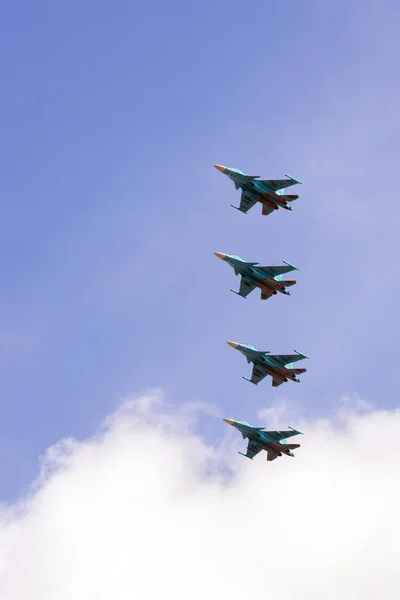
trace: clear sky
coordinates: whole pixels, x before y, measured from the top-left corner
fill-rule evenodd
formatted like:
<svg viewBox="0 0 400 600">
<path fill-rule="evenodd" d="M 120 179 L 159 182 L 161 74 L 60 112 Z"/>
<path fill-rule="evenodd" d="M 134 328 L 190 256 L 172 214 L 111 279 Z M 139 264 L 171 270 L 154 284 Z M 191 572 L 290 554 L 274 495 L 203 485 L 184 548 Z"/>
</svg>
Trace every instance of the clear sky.
<svg viewBox="0 0 400 600">
<path fill-rule="evenodd" d="M 398 402 L 396 392 L 398 337 L 398 237 L 400 213 L 397 186 L 399 145 L 398 2 L 242 2 L 79 1 L 3 3 L 0 20 L 1 118 L 0 154 L 1 290 L 0 364 L 1 368 L 0 473 L 2 501 L 14 500 L 37 475 L 39 455 L 61 438 L 90 436 L 125 396 L 160 387 L 174 405 L 189 401 L 216 405 L 215 413 L 199 419 L 198 432 L 210 441 L 218 440 L 227 427 L 216 415 L 255 421 L 260 410 L 283 398 L 298 405 L 306 416 L 325 415 L 339 396 L 361 397 L 379 408 L 394 409 Z M 229 207 L 239 199 L 232 182 L 212 168 L 213 163 L 226 164 L 266 178 L 282 177 L 286 172 L 302 180 L 292 214 L 282 210 L 263 219 L 257 206 L 246 216 Z M 263 264 L 295 263 L 300 269 L 292 295 L 261 302 L 257 291 L 245 301 L 229 292 L 238 282 L 230 268 L 214 257 L 212 251 L 230 252 Z M 311 356 L 301 384 L 289 383 L 273 391 L 269 378 L 255 388 L 240 377 L 251 372 L 243 357 L 226 345 L 226 340 L 243 341 L 278 354 L 298 349 Z"/>
</svg>

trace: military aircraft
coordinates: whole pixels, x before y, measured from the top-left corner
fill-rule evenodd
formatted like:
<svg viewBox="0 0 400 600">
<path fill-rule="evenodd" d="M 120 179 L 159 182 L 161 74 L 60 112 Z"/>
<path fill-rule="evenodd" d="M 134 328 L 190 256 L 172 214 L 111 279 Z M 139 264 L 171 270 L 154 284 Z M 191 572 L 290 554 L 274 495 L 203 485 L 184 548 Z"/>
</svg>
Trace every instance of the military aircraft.
<svg viewBox="0 0 400 600">
<path fill-rule="evenodd" d="M 286 288 L 295 284 L 296 280 L 282 280 L 282 274 L 299 269 L 286 261 L 282 261 L 288 266 L 261 266 L 256 262 L 247 262 L 238 256 L 234 255 L 230 255 L 218 252 L 214 252 L 215 255 L 229 264 L 234 270 L 236 275 L 241 275 L 240 291 L 230 290 L 234 293 L 245 298 L 257 287 L 261 289 L 261 299 L 265 300 L 278 293 L 278 291 L 283 294 L 290 295 Z"/>
<path fill-rule="evenodd" d="M 273 355 L 268 351 L 259 351 L 255 348 L 247 344 L 242 344 L 235 342 L 228 341 L 227 344 L 241 352 L 246 358 L 248 363 L 253 362 L 253 369 L 251 379 L 244 377 L 242 378 L 256 385 L 268 375 L 272 376 L 272 386 L 277 387 L 289 380 L 296 382 L 301 382 L 297 375 L 306 372 L 306 369 L 297 369 L 293 368 L 293 363 L 309 357 L 295 350 L 296 354 L 292 355 Z"/>
<path fill-rule="evenodd" d="M 284 195 L 284 189 L 290 186 L 301 183 L 300 181 L 286 174 L 287 179 L 271 180 L 262 180 L 257 176 L 250 176 L 235 168 L 231 168 L 220 165 L 214 164 L 215 168 L 229 177 L 234 182 L 236 189 L 242 188 L 240 206 L 230 205 L 242 212 L 246 213 L 259 201 L 262 205 L 262 214 L 267 215 L 280 208 L 288 210 L 292 210 L 289 203 L 297 199 L 299 195 Z"/>
<path fill-rule="evenodd" d="M 259 452 L 263 450 L 267 451 L 267 461 L 272 461 L 283 454 L 293 457 L 292 450 L 300 447 L 300 444 L 288 444 L 283 441 L 288 438 L 303 433 L 289 427 L 290 431 L 265 431 L 265 428 L 259 428 L 251 426 L 248 422 L 238 421 L 232 419 L 224 418 L 225 422 L 233 426 L 241 432 L 243 439 L 249 438 L 246 454 L 238 453 L 248 458 L 253 459 Z"/>
</svg>

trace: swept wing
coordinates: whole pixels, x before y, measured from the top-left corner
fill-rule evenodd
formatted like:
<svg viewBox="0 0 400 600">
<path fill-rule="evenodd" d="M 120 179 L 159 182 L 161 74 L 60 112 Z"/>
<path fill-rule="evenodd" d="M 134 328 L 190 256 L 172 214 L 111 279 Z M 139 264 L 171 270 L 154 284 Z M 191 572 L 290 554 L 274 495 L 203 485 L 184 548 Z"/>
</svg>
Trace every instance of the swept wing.
<svg viewBox="0 0 400 600">
<path fill-rule="evenodd" d="M 256 385 L 265 378 L 268 374 L 267 370 L 262 370 L 258 365 L 254 365 L 253 367 L 252 374 L 250 379 L 246 378 L 244 378 Z"/>
<path fill-rule="evenodd" d="M 264 300 L 268 299 L 273 295 L 274 295 L 271 291 L 271 293 L 265 290 L 261 290 L 261 299 Z"/>
<path fill-rule="evenodd" d="M 275 277 L 297 269 L 297 268 L 291 265 L 283 265 L 281 266 L 256 266 L 257 271 L 260 271 L 268 276 Z"/>
<path fill-rule="evenodd" d="M 241 199 L 239 209 L 243 212 L 247 213 L 247 211 L 251 209 L 257 202 L 258 201 L 257 199 L 253 197 L 248 195 L 244 190 L 241 195 Z"/>
<path fill-rule="evenodd" d="M 278 442 L 293 436 L 301 434 L 301 432 L 291 429 L 292 430 L 274 431 L 265 431 L 264 429 L 263 433 L 265 433 L 269 436 L 273 438 Z"/>
<path fill-rule="evenodd" d="M 247 297 L 248 294 L 254 290 L 256 286 L 243 276 L 242 275 L 241 279 L 239 291 L 239 294 L 244 297 Z"/>
<path fill-rule="evenodd" d="M 246 454 L 240 453 L 241 454 L 246 457 L 252 459 L 263 449 L 260 445 L 251 440 L 250 439 L 247 449 Z"/>
<path fill-rule="evenodd" d="M 264 180 L 258 179 L 258 182 L 271 189 L 275 191 L 277 191 L 291 186 L 300 183 L 300 182 L 294 179 L 282 179 Z"/>
<path fill-rule="evenodd" d="M 279 363 L 283 366 L 291 364 L 300 360 L 302 360 L 307 357 L 305 355 L 299 354 L 294 354 L 292 355 L 269 355 L 271 359 Z"/>
</svg>

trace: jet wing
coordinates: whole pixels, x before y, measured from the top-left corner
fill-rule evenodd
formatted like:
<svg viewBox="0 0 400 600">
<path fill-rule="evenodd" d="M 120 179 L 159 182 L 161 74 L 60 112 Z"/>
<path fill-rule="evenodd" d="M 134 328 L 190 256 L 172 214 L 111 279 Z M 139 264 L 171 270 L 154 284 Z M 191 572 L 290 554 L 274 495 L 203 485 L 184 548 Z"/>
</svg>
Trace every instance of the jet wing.
<svg viewBox="0 0 400 600">
<path fill-rule="evenodd" d="M 289 187 L 298 183 L 300 183 L 297 181 L 292 179 L 288 179 L 266 180 L 260 180 L 259 178 L 258 182 L 271 189 L 275 191 L 276 191 Z"/>
<path fill-rule="evenodd" d="M 251 459 L 252 459 L 263 449 L 260 445 L 255 443 L 255 442 L 250 440 L 248 444 L 247 450 L 245 456 Z"/>
<path fill-rule="evenodd" d="M 256 286 L 244 277 L 242 275 L 241 279 L 239 293 L 242 296 L 247 297 L 248 294 L 254 290 Z"/>
<path fill-rule="evenodd" d="M 291 364 L 300 360 L 302 360 L 307 357 L 303 355 L 299 354 L 294 354 L 292 355 L 268 355 L 270 356 L 268 357 L 284 366 Z"/>
<path fill-rule="evenodd" d="M 254 365 L 253 368 L 251 378 L 248 380 L 256 385 L 265 378 L 268 374 L 268 372 L 266 371 L 261 370 L 257 365 Z"/>
<path fill-rule="evenodd" d="M 241 197 L 241 199 L 239 209 L 243 212 L 247 213 L 247 211 L 251 209 L 257 202 L 257 199 L 255 199 L 247 195 L 246 192 L 242 192 Z"/>
<path fill-rule="evenodd" d="M 293 430 L 288 430 L 286 431 L 264 431 L 264 434 L 265 433 L 272 437 L 277 441 L 279 442 L 280 441 L 299 434 L 300 432 Z"/>
<path fill-rule="evenodd" d="M 283 266 L 256 266 L 257 271 L 260 271 L 272 277 L 275 277 L 297 269 L 293 266 L 285 265 L 286 266 L 281 265 Z"/>
</svg>

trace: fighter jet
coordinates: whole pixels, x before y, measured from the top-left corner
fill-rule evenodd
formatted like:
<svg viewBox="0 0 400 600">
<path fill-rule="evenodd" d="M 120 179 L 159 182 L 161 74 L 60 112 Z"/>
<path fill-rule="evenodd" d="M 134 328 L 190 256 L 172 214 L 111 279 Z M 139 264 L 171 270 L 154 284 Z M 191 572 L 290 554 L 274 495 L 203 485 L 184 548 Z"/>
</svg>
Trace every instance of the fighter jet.
<svg viewBox="0 0 400 600">
<path fill-rule="evenodd" d="M 233 426 L 241 432 L 243 439 L 249 438 L 246 454 L 238 453 L 248 458 L 253 459 L 259 452 L 263 450 L 267 451 L 267 461 L 272 461 L 283 454 L 293 457 L 292 450 L 300 447 L 300 444 L 288 444 L 283 441 L 288 438 L 302 433 L 290 427 L 288 431 L 265 431 L 265 428 L 252 427 L 249 423 L 242 421 L 237 421 L 232 419 L 224 418 L 225 422 Z"/>
<path fill-rule="evenodd" d="M 261 289 L 261 299 L 265 300 L 279 292 L 286 295 L 290 295 L 290 293 L 286 288 L 295 284 L 296 280 L 282 280 L 282 274 L 299 269 L 286 261 L 282 261 L 288 266 L 261 266 L 256 262 L 247 262 L 238 256 L 234 255 L 230 255 L 218 252 L 214 252 L 215 255 L 229 264 L 234 270 L 236 275 L 241 275 L 240 289 L 238 291 L 231 289 L 232 292 L 244 298 L 257 287 Z"/>
<path fill-rule="evenodd" d="M 309 357 L 295 350 L 296 354 L 292 355 L 273 355 L 268 351 L 259 351 L 255 348 L 247 344 L 242 344 L 235 342 L 227 341 L 228 345 L 240 351 L 246 358 L 248 363 L 253 362 L 253 369 L 251 379 L 244 377 L 242 378 L 256 385 L 268 375 L 272 376 L 272 386 L 277 387 L 289 380 L 296 382 L 301 382 L 297 375 L 306 372 L 306 369 L 297 369 L 293 368 L 293 363 Z"/>
<path fill-rule="evenodd" d="M 240 207 L 232 204 L 231 206 L 245 213 L 255 205 L 259 201 L 262 205 L 262 215 L 268 215 L 275 210 L 282 208 L 288 210 L 292 210 L 289 203 L 297 199 L 299 195 L 284 195 L 284 189 L 290 186 L 301 183 L 300 181 L 286 174 L 287 179 L 273 180 L 262 180 L 258 178 L 261 176 L 250 176 L 237 169 L 214 164 L 215 168 L 229 177 L 234 182 L 236 189 L 242 188 Z"/>
</svg>

